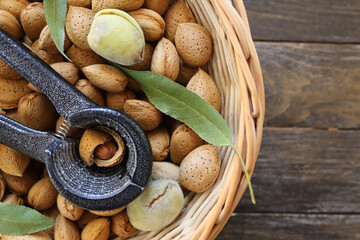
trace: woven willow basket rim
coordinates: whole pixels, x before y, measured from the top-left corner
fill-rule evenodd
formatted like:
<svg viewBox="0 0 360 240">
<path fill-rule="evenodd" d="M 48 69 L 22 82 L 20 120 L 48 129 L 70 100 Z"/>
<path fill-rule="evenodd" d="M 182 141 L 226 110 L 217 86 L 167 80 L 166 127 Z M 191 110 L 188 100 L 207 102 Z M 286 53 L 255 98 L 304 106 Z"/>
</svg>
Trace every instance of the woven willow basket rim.
<svg viewBox="0 0 360 240">
<path fill-rule="evenodd" d="M 221 113 L 231 129 L 233 136 L 233 142 L 243 159 L 251 178 L 259 151 L 262 137 L 265 108 L 265 102 L 264 87 L 259 60 L 251 35 L 245 8 L 242 0 L 184 0 L 192 10 L 197 22 L 209 30 L 214 41 L 214 50 L 212 58 L 209 63 L 209 73 L 214 79 L 220 91 L 222 98 L 222 108 Z M 213 187 L 203 193 L 190 193 L 185 196 L 185 208 L 181 215 L 170 225 L 158 231 L 148 232 L 141 232 L 129 239 L 135 240 L 156 239 L 182 239 L 203 240 L 214 239 L 224 227 L 248 186 L 247 181 L 243 173 L 240 160 L 229 147 L 221 147 L 220 151 L 222 162 L 219 178 Z"/>
</svg>

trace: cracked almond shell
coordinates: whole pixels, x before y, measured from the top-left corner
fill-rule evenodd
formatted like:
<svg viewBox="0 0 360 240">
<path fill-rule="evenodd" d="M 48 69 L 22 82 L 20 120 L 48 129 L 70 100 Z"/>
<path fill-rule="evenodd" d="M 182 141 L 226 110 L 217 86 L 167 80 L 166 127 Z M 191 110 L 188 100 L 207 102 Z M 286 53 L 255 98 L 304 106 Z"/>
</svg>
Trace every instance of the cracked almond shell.
<svg viewBox="0 0 360 240">
<path fill-rule="evenodd" d="M 80 141 L 79 148 L 80 156 L 83 161 L 85 165 L 90 166 L 94 164 L 100 167 L 107 167 L 114 166 L 120 163 L 123 159 L 125 151 L 125 147 L 124 143 L 119 135 L 114 131 L 108 128 L 99 126 L 93 129 L 89 129 L 85 131 Z M 114 156 L 107 160 L 101 159 L 95 156 L 94 152 L 97 147 L 110 141 L 114 140 L 117 146 L 117 150 Z"/>
</svg>

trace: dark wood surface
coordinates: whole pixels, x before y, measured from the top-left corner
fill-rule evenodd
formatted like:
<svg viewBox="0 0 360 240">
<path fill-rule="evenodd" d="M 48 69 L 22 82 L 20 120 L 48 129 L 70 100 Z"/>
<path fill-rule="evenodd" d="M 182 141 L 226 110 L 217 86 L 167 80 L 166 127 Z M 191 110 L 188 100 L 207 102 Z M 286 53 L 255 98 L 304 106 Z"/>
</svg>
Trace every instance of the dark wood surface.
<svg viewBox="0 0 360 240">
<path fill-rule="evenodd" d="M 252 181 L 257 202 L 256 206 L 251 204 L 247 191 L 227 224 L 217 239 L 222 240 L 325 240 L 360 240 L 360 46 L 360 1 L 356 0 L 244 0 L 263 71 L 266 95 L 266 114 L 264 135 L 261 150 Z"/>
<path fill-rule="evenodd" d="M 360 1 L 356 0 L 244 0 L 247 11 L 252 32 L 255 39 L 259 40 L 282 41 L 311 42 L 328 42 L 351 43 L 360 43 Z"/>
<path fill-rule="evenodd" d="M 240 240 L 244 239 L 251 240 L 353 240 L 360 239 L 360 215 L 356 214 L 293 214 L 271 213 L 262 214 L 260 213 L 238 213 L 233 215 L 228 223 L 218 237 L 218 239 L 225 240 Z"/>
<path fill-rule="evenodd" d="M 260 58 L 265 83 L 266 99 L 266 126 L 287 127 L 306 127 L 327 128 L 331 127 L 346 128 L 360 128 L 360 45 L 310 44 L 259 42 L 255 44 Z"/>
<path fill-rule="evenodd" d="M 360 131 L 338 131 L 295 129 L 265 129 L 261 150 L 256 166 L 252 181 L 257 201 L 256 205 L 251 204 L 248 192 L 235 210 L 238 212 L 270 212 L 293 213 L 341 213 L 348 214 L 360 212 Z"/>
</svg>

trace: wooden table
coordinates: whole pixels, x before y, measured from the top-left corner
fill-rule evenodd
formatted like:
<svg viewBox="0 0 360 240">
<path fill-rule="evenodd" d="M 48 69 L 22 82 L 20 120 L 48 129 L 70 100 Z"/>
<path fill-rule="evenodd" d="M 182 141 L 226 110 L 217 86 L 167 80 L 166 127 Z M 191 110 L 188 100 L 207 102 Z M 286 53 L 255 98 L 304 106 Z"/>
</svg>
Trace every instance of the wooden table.
<svg viewBox="0 0 360 240">
<path fill-rule="evenodd" d="M 318 239 L 351 240 L 360 239 L 360 56 L 360 0 L 245 0 L 250 24 L 262 66 L 266 92 L 266 115 L 264 135 L 261 150 L 252 181 L 257 201 L 255 206 L 250 203 L 249 193 L 245 194 L 233 215 L 217 239 L 226 240 L 244 239 L 255 240 L 313 240 Z"/>
</svg>

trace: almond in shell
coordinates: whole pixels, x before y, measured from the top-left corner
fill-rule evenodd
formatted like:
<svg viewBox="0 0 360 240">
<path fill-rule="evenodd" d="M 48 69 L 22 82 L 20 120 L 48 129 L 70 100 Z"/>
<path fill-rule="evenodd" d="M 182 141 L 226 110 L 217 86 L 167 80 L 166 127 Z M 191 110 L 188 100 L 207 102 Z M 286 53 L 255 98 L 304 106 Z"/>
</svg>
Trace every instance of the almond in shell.
<svg viewBox="0 0 360 240">
<path fill-rule="evenodd" d="M 152 181 L 163 179 L 170 179 L 176 181 L 180 186 L 180 167 L 177 165 L 169 162 L 163 161 L 154 161 L 153 164 L 152 172 L 150 178 L 151 182 Z"/>
<path fill-rule="evenodd" d="M 22 79 L 16 80 L 12 80 L 1 78 L 0 79 L 0 92 L 3 94 L 0 94 L 0 108 L 4 109 L 4 110 L 17 108 L 19 103 L 19 100 L 26 95 L 32 91 L 27 87 L 28 82 L 26 80 Z"/>
<path fill-rule="evenodd" d="M 76 88 L 89 98 L 96 103 L 101 106 L 104 106 L 105 104 L 104 96 L 103 95 L 101 91 L 88 80 L 86 79 L 79 79 L 75 85 Z"/>
<path fill-rule="evenodd" d="M 165 28 L 165 22 L 163 18 L 156 12 L 150 9 L 141 8 L 137 10 L 129 12 L 130 16 L 132 16 L 137 22 L 140 26 L 143 31 L 145 38 L 146 42 L 151 42 L 159 40 L 164 34 Z"/>
<path fill-rule="evenodd" d="M 85 210 L 81 208 L 72 203 L 65 198 L 60 194 L 58 194 L 57 199 L 57 205 L 59 212 L 60 210 L 61 215 L 73 221 L 79 220 Z"/>
<path fill-rule="evenodd" d="M 55 126 L 58 116 L 54 106 L 50 100 L 43 94 L 34 92 L 35 93 L 30 93 L 20 99 L 18 109 L 18 115 L 19 121 L 23 124 L 27 126 L 41 131 L 50 130 Z"/>
<path fill-rule="evenodd" d="M 179 165 L 184 158 L 188 154 L 193 150 L 203 144 L 203 140 L 191 129 L 186 125 L 184 124 L 180 126 L 173 132 L 173 133 L 170 140 L 170 155 L 171 159 L 174 163 Z"/>
<path fill-rule="evenodd" d="M 89 9 L 81 7 L 70 6 L 66 18 L 66 22 L 65 24 L 66 32 L 71 42 L 80 48 L 86 50 L 90 50 L 90 47 L 87 41 L 87 37 L 89 33 L 91 26 L 95 13 Z"/>
<path fill-rule="evenodd" d="M 81 239 L 92 240 L 106 240 L 109 238 L 110 232 L 110 219 L 106 218 L 98 218 L 94 220 L 93 220 L 87 224 L 81 233 Z"/>
<path fill-rule="evenodd" d="M 56 219 L 56 223 L 54 229 L 54 239 L 57 240 L 80 240 L 80 233 L 75 223 L 61 215 L 62 214 L 59 214 Z"/>
<path fill-rule="evenodd" d="M 179 24 L 189 22 L 195 23 L 195 19 L 194 16 L 191 11 L 183 1 L 178 0 L 176 3 L 171 6 L 165 14 L 164 19 L 166 24 L 165 35 L 166 38 L 173 42 L 175 41 L 175 35 Z"/>
<path fill-rule="evenodd" d="M 0 169 L 4 172 L 11 175 L 21 177 L 25 171 L 30 162 L 30 157 L 29 157 L 14 149 L 9 147 L 2 144 L 0 144 Z"/>
<path fill-rule="evenodd" d="M 24 205 L 24 199 L 17 195 L 12 193 L 9 193 L 7 194 L 3 197 L 2 202 L 10 205 Z"/>
<path fill-rule="evenodd" d="M 22 10 L 27 7 L 30 3 L 29 1 L 25 0 L 4 0 L 0 1 L 0 9 L 3 10 L 7 11 L 13 15 L 19 20 L 20 20 L 20 15 Z"/>
<path fill-rule="evenodd" d="M 82 68 L 90 65 L 97 64 L 105 64 L 106 62 L 104 59 L 91 50 L 85 50 L 78 47 L 76 45 L 72 45 L 66 52 L 66 54 L 71 60 L 78 68 Z"/>
<path fill-rule="evenodd" d="M 78 80 L 79 78 L 79 71 L 77 67 L 73 63 L 69 62 L 58 62 L 50 65 L 53 69 L 69 82 L 74 85 Z"/>
<path fill-rule="evenodd" d="M 129 66 L 128 67 L 129 69 L 142 71 L 150 69 L 151 61 L 154 49 L 154 48 L 151 44 L 147 43 L 145 43 L 144 56 L 143 61 L 139 63 Z"/>
<path fill-rule="evenodd" d="M 22 76 L 14 70 L 7 64 L 2 60 L 0 58 L 0 78 L 10 79 L 8 80 L 18 79 L 22 78 Z"/>
<path fill-rule="evenodd" d="M 47 24 L 42 30 L 39 37 L 39 49 L 47 52 L 50 54 L 58 54 L 59 52 L 50 34 L 49 28 Z M 71 42 L 65 31 L 64 50 L 65 51 L 71 46 Z"/>
<path fill-rule="evenodd" d="M 8 190 L 13 193 L 19 195 L 27 194 L 30 189 L 37 180 L 37 177 L 35 172 L 29 166 L 26 171 L 24 173 L 22 177 L 13 176 L 5 173 L 3 173 L 3 175 L 5 179 L 7 187 Z"/>
<path fill-rule="evenodd" d="M 135 99 L 136 97 L 135 93 L 133 91 L 126 89 L 123 92 L 119 93 L 111 93 L 107 92 L 106 95 L 106 106 L 110 108 L 114 109 L 118 111 L 124 111 L 124 105 L 127 99 Z"/>
<path fill-rule="evenodd" d="M 134 119 L 145 131 L 149 131 L 154 129 L 159 126 L 162 121 L 162 113 L 157 109 L 150 103 L 146 101 L 134 99 L 130 99 L 125 102 L 124 107 L 124 112 Z"/>
<path fill-rule="evenodd" d="M 136 232 L 137 230 L 135 227 L 134 228 L 130 222 L 130 221 L 126 211 L 124 211 L 111 217 L 111 230 L 117 235 L 122 238 L 126 238 L 130 236 Z"/>
<path fill-rule="evenodd" d="M 158 43 L 155 48 L 152 58 L 151 65 L 151 71 L 165 76 L 175 81 L 178 75 L 179 71 L 179 56 L 177 51 L 173 43 L 169 40 L 165 38 L 162 38 Z"/>
<path fill-rule="evenodd" d="M 169 153 L 169 145 L 170 139 L 169 134 L 166 128 L 162 126 L 159 127 L 151 131 L 147 132 L 147 136 L 149 140 L 151 146 L 153 157 L 154 160 L 159 161 L 166 159 Z"/>
<path fill-rule="evenodd" d="M 40 58 L 47 63 L 50 64 L 57 62 L 63 62 L 63 56 L 59 53 L 55 54 L 51 54 L 45 51 L 44 51 L 39 48 L 39 40 L 35 40 L 31 46 L 31 50 Z"/>
<path fill-rule="evenodd" d="M 15 16 L 14 16 L 9 12 L 2 10 L 0 10 L 0 26 L 6 31 L 16 38 L 19 39 L 24 35 L 24 32 L 19 22 L 16 18 Z"/>
<path fill-rule="evenodd" d="M 156 11 L 158 14 L 163 15 L 165 13 L 169 6 L 170 2 L 170 0 L 145 0 L 144 3 L 144 7 L 145 7 L 152 10 Z"/>
<path fill-rule="evenodd" d="M 217 87 L 215 82 L 212 78 L 211 76 L 201 69 L 199 69 L 197 73 L 191 78 L 186 87 L 189 90 L 197 94 L 198 95 L 207 102 L 219 112 L 221 108 L 221 98 L 220 93 Z"/>
<path fill-rule="evenodd" d="M 95 64 L 82 68 L 82 70 L 85 75 L 89 80 L 89 81 L 97 87 L 108 92 L 112 92 L 116 93 L 124 91 L 126 87 L 128 80 L 126 75 L 122 71 L 115 67 L 110 65 L 102 64 Z"/>
<path fill-rule="evenodd" d="M 193 67 L 200 67 L 205 65 L 210 60 L 212 53 L 213 44 L 211 35 L 206 29 L 199 24 L 195 23 L 183 23 L 178 26 L 175 37 L 175 44 L 179 54 L 186 65 Z"/>
<path fill-rule="evenodd" d="M 34 184 L 29 191 L 28 196 L 28 201 L 29 203 L 34 209 L 39 210 L 44 210 L 49 208 L 55 204 L 58 193 L 51 181 L 49 177 L 44 177 Z"/>
<path fill-rule="evenodd" d="M 104 9 L 119 9 L 123 11 L 130 11 L 135 10 L 139 8 L 143 5 L 144 1 L 145 0 L 92 0 L 92 10 L 95 12 L 97 12 Z"/>
<path fill-rule="evenodd" d="M 27 37 L 32 41 L 34 41 L 39 38 L 39 36 L 42 30 L 46 25 L 46 23 L 44 7 L 43 3 L 37 2 L 33 2 L 35 3 L 31 3 L 24 8 L 21 12 L 20 17 L 21 24 Z"/>
<path fill-rule="evenodd" d="M 212 145 L 207 144 L 199 147 L 195 149 L 186 156 L 181 163 L 180 168 L 180 177 L 181 185 L 187 189 L 194 192 L 198 193 L 203 192 L 210 188 L 215 182 L 219 174 L 221 161 L 219 151 L 217 147 Z"/>
</svg>

